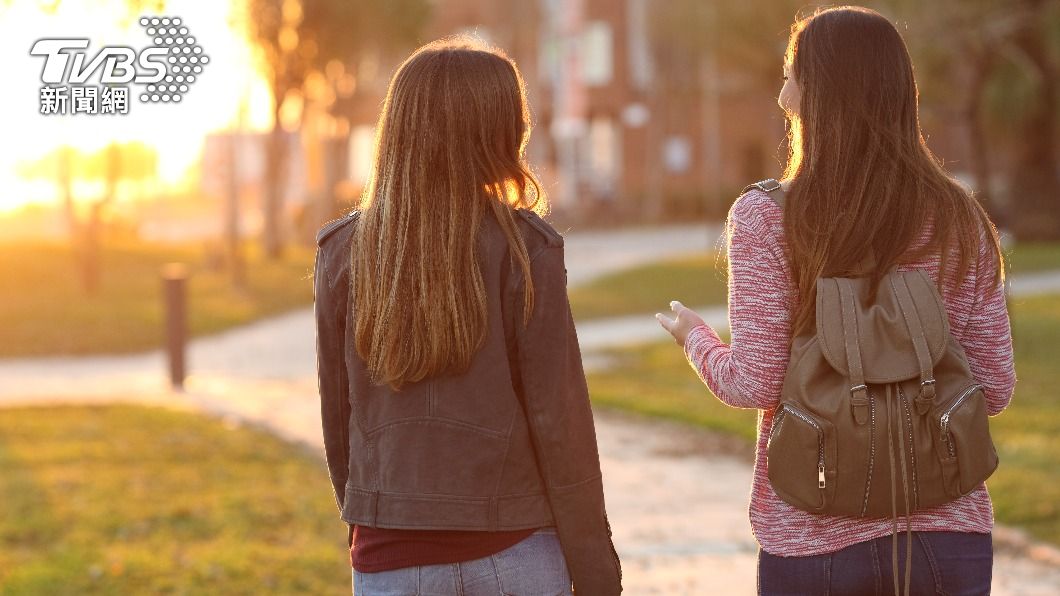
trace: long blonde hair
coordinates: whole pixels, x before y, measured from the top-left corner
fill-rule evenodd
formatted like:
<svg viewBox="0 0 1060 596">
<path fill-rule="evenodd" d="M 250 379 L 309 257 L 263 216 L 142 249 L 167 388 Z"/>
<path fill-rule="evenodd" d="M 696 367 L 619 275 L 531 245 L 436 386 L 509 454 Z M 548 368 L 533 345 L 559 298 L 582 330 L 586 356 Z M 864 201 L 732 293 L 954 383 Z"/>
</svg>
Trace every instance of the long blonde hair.
<svg viewBox="0 0 1060 596">
<path fill-rule="evenodd" d="M 514 63 L 500 51 L 468 38 L 448 38 L 423 46 L 404 61 L 391 80 L 377 130 L 372 177 L 364 195 L 356 227 L 352 263 L 356 350 L 366 363 L 372 381 L 399 389 L 402 385 L 447 372 L 465 371 L 488 333 L 486 290 L 478 260 L 478 232 L 484 217 L 491 213 L 505 234 L 512 259 L 519 263 L 524 280 L 524 325 L 534 304 L 528 252 L 516 225 L 515 207 L 542 211 L 546 204 L 539 184 L 524 158 L 531 127 L 523 80 Z"/>
</svg>

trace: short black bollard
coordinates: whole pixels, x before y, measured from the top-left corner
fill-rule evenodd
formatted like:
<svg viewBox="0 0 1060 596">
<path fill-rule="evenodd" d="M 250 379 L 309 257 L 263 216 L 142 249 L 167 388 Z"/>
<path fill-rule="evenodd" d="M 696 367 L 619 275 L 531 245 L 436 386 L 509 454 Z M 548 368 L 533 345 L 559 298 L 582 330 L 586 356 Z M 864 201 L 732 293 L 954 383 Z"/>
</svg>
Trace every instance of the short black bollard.
<svg viewBox="0 0 1060 596">
<path fill-rule="evenodd" d="M 162 268 L 162 274 L 165 316 L 166 350 L 170 382 L 173 389 L 182 391 L 186 372 L 185 365 L 185 353 L 187 333 L 186 312 L 186 281 L 188 276 L 186 266 L 180 263 L 169 263 Z"/>
</svg>

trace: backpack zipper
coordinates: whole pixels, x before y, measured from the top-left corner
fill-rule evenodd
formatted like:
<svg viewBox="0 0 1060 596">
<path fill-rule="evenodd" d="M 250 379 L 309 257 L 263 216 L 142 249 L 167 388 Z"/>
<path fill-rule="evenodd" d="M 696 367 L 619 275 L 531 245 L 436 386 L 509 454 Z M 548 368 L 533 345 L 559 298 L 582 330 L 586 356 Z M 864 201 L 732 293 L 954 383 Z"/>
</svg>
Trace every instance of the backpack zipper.
<svg viewBox="0 0 1060 596">
<path fill-rule="evenodd" d="M 869 393 L 870 423 L 869 455 L 868 470 L 866 480 L 861 516 L 864 517 L 866 512 L 871 490 L 873 472 L 874 468 L 876 424 L 875 423 L 875 404 L 876 400 L 873 394 Z"/>
<path fill-rule="evenodd" d="M 808 416 L 789 404 L 785 404 L 781 407 L 788 411 L 805 422 L 810 425 L 817 431 L 818 437 L 818 488 L 823 490 L 826 486 L 824 453 L 823 432 L 820 426 Z"/>
<path fill-rule="evenodd" d="M 901 385 L 896 385 L 899 400 L 902 404 L 905 415 L 906 432 L 909 438 L 908 445 L 909 457 L 913 491 L 914 511 L 918 506 L 919 497 L 918 493 L 916 453 L 912 438 L 913 434 L 913 426 L 911 409 L 908 396 L 906 396 L 902 390 Z"/>
<path fill-rule="evenodd" d="M 950 417 L 954 410 L 960 406 L 967 398 L 977 391 L 982 389 L 982 384 L 975 384 L 965 389 L 945 411 L 940 418 L 940 427 L 942 439 L 946 443 L 950 457 L 955 457 L 955 447 L 953 444 L 953 440 L 949 432 L 949 425 Z"/>
<path fill-rule="evenodd" d="M 774 437 L 779 433 L 784 420 L 785 409 L 782 406 L 774 416 L 771 424 L 772 424 L 767 442 L 767 446 L 772 443 Z"/>
</svg>

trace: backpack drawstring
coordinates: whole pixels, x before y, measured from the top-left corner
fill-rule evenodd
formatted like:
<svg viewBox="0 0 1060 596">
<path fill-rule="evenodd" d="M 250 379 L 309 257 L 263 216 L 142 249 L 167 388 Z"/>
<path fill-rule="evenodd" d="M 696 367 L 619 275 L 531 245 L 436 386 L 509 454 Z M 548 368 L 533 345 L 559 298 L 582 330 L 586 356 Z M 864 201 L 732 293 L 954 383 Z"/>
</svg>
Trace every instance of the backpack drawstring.
<svg viewBox="0 0 1060 596">
<path fill-rule="evenodd" d="M 892 521 L 892 574 L 895 596 L 901 596 L 899 590 L 898 546 L 897 483 L 895 476 L 894 435 L 898 435 L 900 468 L 901 469 L 905 512 L 906 552 L 904 587 L 904 594 L 910 594 L 912 546 L 909 491 L 907 467 L 905 455 L 905 435 L 899 414 L 899 404 L 892 402 L 892 383 L 885 386 L 886 406 L 888 414 L 888 441 L 890 473 Z"/>
</svg>

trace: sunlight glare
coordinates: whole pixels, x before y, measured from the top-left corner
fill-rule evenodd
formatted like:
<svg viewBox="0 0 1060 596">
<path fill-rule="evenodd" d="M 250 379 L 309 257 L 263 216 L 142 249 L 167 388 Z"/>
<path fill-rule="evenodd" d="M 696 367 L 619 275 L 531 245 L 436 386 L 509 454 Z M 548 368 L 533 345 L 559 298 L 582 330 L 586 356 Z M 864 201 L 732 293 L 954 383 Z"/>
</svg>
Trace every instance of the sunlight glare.
<svg viewBox="0 0 1060 596">
<path fill-rule="evenodd" d="M 248 98 L 246 130 L 265 130 L 271 125 L 271 100 L 252 48 L 245 41 L 242 0 L 207 2 L 188 0 L 170 0 L 160 14 L 179 16 L 198 39 L 210 61 L 180 104 L 148 104 L 131 97 L 128 115 L 40 115 L 39 94 L 44 58 L 28 54 L 35 40 L 45 37 L 89 37 L 88 59 L 92 58 L 101 47 L 123 45 L 139 50 L 151 43 L 134 16 L 122 27 L 127 8 L 121 0 L 103 2 L 63 1 L 54 15 L 43 11 L 33 2 L 18 2 L 0 10 L 0 49 L 6 56 L 6 92 L 0 95 L 0 115 L 8 142 L 0 144 L 0 213 L 31 203 L 52 203 L 59 200 L 59 192 L 52 179 L 25 180 L 18 175 L 19 164 L 38 160 L 63 144 L 85 152 L 98 151 L 111 142 L 142 141 L 158 152 L 158 188 L 195 190 L 199 181 L 189 178 L 189 169 L 198 164 L 206 134 L 233 127 L 243 98 Z M 130 96 L 136 95 L 142 87 L 130 83 Z M 86 84 L 99 85 L 98 72 Z"/>
</svg>

